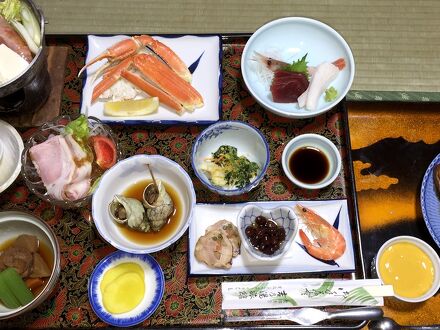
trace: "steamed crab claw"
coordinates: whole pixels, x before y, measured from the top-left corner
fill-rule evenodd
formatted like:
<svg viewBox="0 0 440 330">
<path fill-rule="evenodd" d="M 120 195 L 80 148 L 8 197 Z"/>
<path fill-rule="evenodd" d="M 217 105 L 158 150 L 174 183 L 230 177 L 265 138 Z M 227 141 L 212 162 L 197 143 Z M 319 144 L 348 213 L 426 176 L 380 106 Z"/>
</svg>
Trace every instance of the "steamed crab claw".
<svg viewBox="0 0 440 330">
<path fill-rule="evenodd" d="M 78 76 L 80 76 L 85 69 L 93 64 L 102 60 L 106 59 L 110 62 L 112 62 L 125 59 L 139 52 L 142 48 L 147 47 L 153 51 L 158 56 L 178 75 L 183 79 L 190 82 L 192 75 L 185 64 L 169 47 L 148 35 L 139 35 L 118 42 L 109 48 L 104 52 L 90 61 L 79 71 Z"/>
<path fill-rule="evenodd" d="M 102 93 L 113 85 L 122 77 L 143 91 L 151 96 L 157 96 L 162 103 L 175 110 L 178 114 L 182 114 L 186 110 L 190 111 L 203 106 L 203 98 L 190 84 L 179 76 L 153 54 L 139 54 L 125 59 L 117 65 L 109 68 L 104 74 L 102 80 L 95 86 L 92 96 L 93 103 Z M 130 69 L 137 69 L 141 75 L 132 72 Z"/>
</svg>

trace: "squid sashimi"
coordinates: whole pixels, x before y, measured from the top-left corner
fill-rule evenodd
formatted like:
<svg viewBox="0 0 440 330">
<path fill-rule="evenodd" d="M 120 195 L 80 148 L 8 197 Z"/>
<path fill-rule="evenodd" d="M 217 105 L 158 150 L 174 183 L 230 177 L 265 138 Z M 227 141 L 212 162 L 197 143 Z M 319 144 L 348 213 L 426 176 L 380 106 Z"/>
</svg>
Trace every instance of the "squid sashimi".
<svg viewBox="0 0 440 330">
<path fill-rule="evenodd" d="M 317 66 L 316 71 L 312 77 L 310 84 L 308 88 L 305 92 L 307 96 L 305 105 L 306 109 L 311 110 L 316 110 L 318 105 L 319 98 L 325 91 L 329 86 L 332 81 L 336 78 L 339 72 L 338 67 L 329 62 L 325 62 Z M 300 108 L 301 106 L 300 102 L 299 104 Z"/>
</svg>

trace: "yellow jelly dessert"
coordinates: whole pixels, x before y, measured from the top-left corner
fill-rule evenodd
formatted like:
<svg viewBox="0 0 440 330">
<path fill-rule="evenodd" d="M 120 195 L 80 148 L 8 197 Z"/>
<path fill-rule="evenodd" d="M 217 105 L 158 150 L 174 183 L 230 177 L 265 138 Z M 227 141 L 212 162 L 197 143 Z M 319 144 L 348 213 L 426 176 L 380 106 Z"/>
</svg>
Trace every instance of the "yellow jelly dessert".
<svg viewBox="0 0 440 330">
<path fill-rule="evenodd" d="M 119 314 L 128 312 L 134 309 L 143 299 L 145 292 L 144 272 L 141 266 L 135 263 L 120 263 L 106 271 L 101 282 L 100 287 L 104 308 L 110 313 L 115 314 Z"/>
<path fill-rule="evenodd" d="M 417 298 L 427 293 L 433 284 L 435 274 L 433 264 L 429 256 L 419 247 L 409 242 L 399 242 L 391 245 L 385 249 L 379 260 L 379 270 L 382 280 L 386 284 L 393 285 L 394 291 L 397 295 L 408 298 Z"/>
</svg>

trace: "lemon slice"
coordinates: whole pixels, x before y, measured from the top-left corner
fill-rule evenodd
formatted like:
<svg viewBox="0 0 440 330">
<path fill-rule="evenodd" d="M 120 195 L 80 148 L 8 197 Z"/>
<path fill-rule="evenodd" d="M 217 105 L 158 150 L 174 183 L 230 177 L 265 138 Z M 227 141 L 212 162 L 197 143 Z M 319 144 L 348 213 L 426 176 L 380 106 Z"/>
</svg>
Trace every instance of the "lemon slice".
<svg viewBox="0 0 440 330">
<path fill-rule="evenodd" d="M 104 103 L 104 115 L 109 116 L 119 117 L 126 116 L 139 116 L 148 115 L 156 112 L 159 106 L 159 101 L 158 97 L 150 97 L 152 98 L 133 100 L 129 100 L 109 102 Z"/>
</svg>

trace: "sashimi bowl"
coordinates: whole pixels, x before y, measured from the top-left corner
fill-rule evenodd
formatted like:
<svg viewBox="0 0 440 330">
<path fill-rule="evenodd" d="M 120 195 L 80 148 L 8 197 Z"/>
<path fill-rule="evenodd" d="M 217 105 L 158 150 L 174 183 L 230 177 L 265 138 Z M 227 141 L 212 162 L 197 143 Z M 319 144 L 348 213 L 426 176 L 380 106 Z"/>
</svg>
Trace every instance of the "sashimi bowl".
<svg viewBox="0 0 440 330">
<path fill-rule="evenodd" d="M 91 201 L 91 197 L 103 173 L 115 164 L 121 157 L 121 153 L 118 147 L 117 140 L 110 127 L 102 123 L 98 118 L 81 115 L 75 119 L 68 116 L 60 116 L 46 123 L 36 130 L 27 140 L 21 156 L 22 164 L 22 175 L 29 189 L 40 198 L 54 205 L 64 208 L 78 208 L 86 205 Z"/>
<path fill-rule="evenodd" d="M 103 239 L 118 249 L 127 252 L 137 254 L 151 253 L 164 249 L 179 240 L 186 231 L 190 223 L 196 201 L 196 197 L 192 181 L 185 169 L 171 159 L 158 155 L 136 155 L 120 161 L 104 174 L 92 199 L 92 215 L 95 226 Z M 147 193 L 156 191 L 157 186 L 157 197 L 150 200 L 154 196 Z"/>
<path fill-rule="evenodd" d="M 351 86 L 354 78 L 355 66 L 353 55 L 349 46 L 340 34 L 328 25 L 313 19 L 301 17 L 285 17 L 266 23 L 254 32 L 245 45 L 241 60 L 241 68 L 244 81 L 250 93 L 263 108 L 280 116 L 291 118 L 305 118 L 317 116 L 329 110 L 335 106 L 345 97 Z"/>
<path fill-rule="evenodd" d="M 60 248 L 56 237 L 49 225 L 39 218 L 27 212 L 12 210 L 0 212 L 0 253 L 2 257 L 0 261 L 0 320 L 18 316 L 35 308 L 46 300 L 52 292 L 58 280 L 60 272 Z"/>
<path fill-rule="evenodd" d="M 263 179 L 270 162 L 270 152 L 268 144 L 263 134 L 256 128 L 246 123 L 238 121 L 221 121 L 210 126 L 200 133 L 193 146 L 191 161 L 193 169 L 197 177 L 208 189 L 221 195 L 231 196 L 243 194 L 257 187 L 261 180 Z"/>
</svg>

